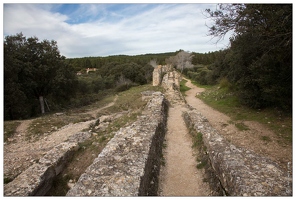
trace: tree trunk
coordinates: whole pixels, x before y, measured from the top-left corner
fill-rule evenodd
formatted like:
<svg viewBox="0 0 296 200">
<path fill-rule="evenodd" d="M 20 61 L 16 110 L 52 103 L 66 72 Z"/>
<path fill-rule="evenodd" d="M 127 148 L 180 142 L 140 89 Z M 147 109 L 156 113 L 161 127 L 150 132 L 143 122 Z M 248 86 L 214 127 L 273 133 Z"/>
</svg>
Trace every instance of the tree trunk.
<svg viewBox="0 0 296 200">
<path fill-rule="evenodd" d="M 44 104 L 44 100 L 43 96 L 39 96 L 39 100 L 41 108 L 41 113 L 44 114 L 45 113 Z"/>
</svg>

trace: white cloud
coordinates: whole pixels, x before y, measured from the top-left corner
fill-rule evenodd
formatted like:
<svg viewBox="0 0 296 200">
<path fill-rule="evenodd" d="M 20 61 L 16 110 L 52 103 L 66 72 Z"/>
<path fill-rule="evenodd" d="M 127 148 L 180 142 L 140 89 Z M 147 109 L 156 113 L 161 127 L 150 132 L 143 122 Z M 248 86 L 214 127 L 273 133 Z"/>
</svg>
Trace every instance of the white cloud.
<svg viewBox="0 0 296 200">
<path fill-rule="evenodd" d="M 67 57 L 101 56 L 121 54 L 134 55 L 138 54 L 174 51 L 181 49 L 197 52 L 205 52 L 218 50 L 226 47 L 223 43 L 216 47 L 210 39 L 212 38 L 206 36 L 207 32 L 207 28 L 205 25 L 206 18 L 202 15 L 202 9 L 215 6 L 213 5 L 195 4 L 158 4 L 154 5 L 138 4 L 134 4 L 130 6 L 124 6 L 124 9 L 119 9 L 118 5 L 106 4 L 83 4 L 75 11 L 62 14 L 56 12 L 53 6 L 47 5 L 41 6 L 38 4 L 4 4 L 4 35 L 13 35 L 22 31 L 26 37 L 36 36 L 40 39 L 53 39 L 57 41 L 61 54 Z M 79 22 L 79 24 L 74 24 L 75 20 Z M 226 39 L 225 43 L 229 43 Z"/>
</svg>

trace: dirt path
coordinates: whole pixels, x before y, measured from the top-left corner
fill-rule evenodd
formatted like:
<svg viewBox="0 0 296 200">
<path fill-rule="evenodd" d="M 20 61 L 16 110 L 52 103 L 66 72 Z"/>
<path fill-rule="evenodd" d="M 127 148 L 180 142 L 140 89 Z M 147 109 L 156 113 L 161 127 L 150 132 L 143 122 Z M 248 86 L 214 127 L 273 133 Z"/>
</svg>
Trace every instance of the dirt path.
<svg viewBox="0 0 296 200">
<path fill-rule="evenodd" d="M 167 125 L 166 143 L 167 147 L 164 149 L 165 165 L 162 169 L 160 179 L 160 196 L 208 196 L 211 192 L 209 187 L 207 183 L 203 182 L 203 176 L 204 172 L 203 169 L 200 170 L 196 168 L 197 163 L 192 147 L 192 139 L 189 134 L 185 124 L 182 117 L 182 111 L 188 109 L 181 105 L 177 105 L 174 107 L 170 107 L 169 110 Z"/>
<path fill-rule="evenodd" d="M 41 136 L 38 140 L 33 142 L 26 140 L 26 133 L 28 128 L 30 124 L 33 120 L 24 120 L 17 128 L 16 133 L 13 137 L 14 143 L 9 143 L 4 145 L 4 176 L 13 178 L 25 170 L 35 162 L 39 160 L 45 153 L 55 146 L 62 142 L 66 140 L 72 135 L 89 127 L 90 124 L 95 123 L 96 119 L 87 121 L 73 124 L 71 123 L 48 135 Z M 98 109 L 87 112 L 86 114 L 90 114 L 94 117 L 96 117 L 97 112 L 112 106 L 117 99 L 117 95 L 112 102 L 105 106 Z"/>
<path fill-rule="evenodd" d="M 97 116 L 96 116 L 99 111 L 100 113 L 100 111 L 105 109 L 114 105 L 118 98 L 118 95 L 116 95 L 113 101 L 105 106 L 97 109 L 96 110 L 92 110 L 85 113 L 85 114 L 89 114 L 90 115 L 94 118 L 97 118 Z"/>
<path fill-rule="evenodd" d="M 292 147 L 285 145 L 280 145 L 277 141 L 277 137 L 275 133 L 263 125 L 257 122 L 253 121 L 240 121 L 240 123 L 244 123 L 250 130 L 246 130 L 242 131 L 238 130 L 234 124 L 229 122 L 232 120 L 226 115 L 215 110 L 203 103 L 200 99 L 196 98 L 196 95 L 204 90 L 203 88 L 199 88 L 192 84 L 190 80 L 187 80 L 186 86 L 192 88 L 186 92 L 186 96 L 185 98 L 188 104 L 195 108 L 204 115 L 215 129 L 219 130 L 220 134 L 224 136 L 230 142 L 237 146 L 252 150 L 258 154 L 268 157 L 276 162 L 281 165 L 284 169 L 288 166 L 288 162 L 292 163 Z M 266 141 L 262 140 L 263 135 L 269 137 L 271 141 Z"/>
<path fill-rule="evenodd" d="M 185 104 L 177 103 L 173 100 L 170 100 L 171 96 L 167 95 L 168 100 L 172 104 L 169 109 L 168 121 L 167 122 L 166 147 L 164 150 L 165 166 L 161 168 L 160 177 L 159 196 L 207 196 L 212 194 L 208 184 L 203 182 L 204 171 L 196 168 L 196 159 L 192 147 L 192 140 L 183 121 L 182 115 L 182 111 L 186 110 Z M 252 150 L 258 154 L 268 157 L 278 163 L 284 169 L 288 166 L 288 162 L 292 162 L 292 147 L 283 146 L 278 143 L 276 139 L 277 136 L 265 126 L 257 122 L 251 121 L 241 121 L 238 123 L 243 123 L 251 130 L 246 130 L 242 131 L 237 129 L 234 123 L 231 123 L 231 118 L 226 115 L 215 110 L 208 106 L 202 101 L 195 96 L 205 90 L 203 88 L 199 88 L 192 84 L 190 80 L 187 80 L 186 86 L 192 88 L 186 92 L 185 100 L 191 107 L 195 108 L 205 116 L 214 128 L 230 142 L 237 146 Z M 259 139 L 263 136 L 268 136 L 272 140 L 268 142 Z"/>
</svg>

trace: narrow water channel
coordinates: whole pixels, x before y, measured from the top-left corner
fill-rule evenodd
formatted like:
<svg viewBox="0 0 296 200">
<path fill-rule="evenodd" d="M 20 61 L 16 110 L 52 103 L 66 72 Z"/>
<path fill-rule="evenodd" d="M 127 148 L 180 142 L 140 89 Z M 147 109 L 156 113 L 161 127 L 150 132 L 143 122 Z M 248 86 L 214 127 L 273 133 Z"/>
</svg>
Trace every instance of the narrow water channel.
<svg viewBox="0 0 296 200">
<path fill-rule="evenodd" d="M 182 117 L 182 112 L 185 108 L 184 105 L 176 105 L 169 108 L 169 111 L 167 125 L 167 131 L 165 141 L 166 147 L 163 149 L 164 153 L 165 164 L 162 168 L 160 174 L 160 181 L 159 196 L 207 196 L 211 194 L 210 188 L 207 182 L 204 182 L 204 169 L 196 169 L 197 162 L 196 157 L 192 148 L 192 141 Z"/>
</svg>

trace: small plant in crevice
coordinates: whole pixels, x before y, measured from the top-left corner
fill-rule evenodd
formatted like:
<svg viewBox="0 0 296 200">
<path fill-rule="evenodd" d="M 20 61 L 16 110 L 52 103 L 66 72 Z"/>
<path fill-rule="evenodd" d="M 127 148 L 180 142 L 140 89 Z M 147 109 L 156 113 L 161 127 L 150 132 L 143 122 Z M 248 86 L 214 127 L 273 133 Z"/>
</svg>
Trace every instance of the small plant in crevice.
<svg viewBox="0 0 296 200">
<path fill-rule="evenodd" d="M 207 157 L 204 156 L 202 159 L 197 159 L 197 163 L 199 164 L 196 165 L 197 169 L 201 169 L 205 167 L 206 166 L 208 162 Z"/>
<path fill-rule="evenodd" d="M 245 124 L 241 122 L 242 123 L 235 123 L 235 127 L 236 127 L 241 131 L 250 130 L 249 127 L 245 125 Z"/>
<path fill-rule="evenodd" d="M 272 139 L 268 136 L 261 136 L 261 140 L 265 141 L 266 142 L 270 142 L 271 140 Z"/>
<path fill-rule="evenodd" d="M 193 140 L 193 147 L 199 147 L 203 144 L 202 133 L 198 132 L 194 135 Z"/>
</svg>

